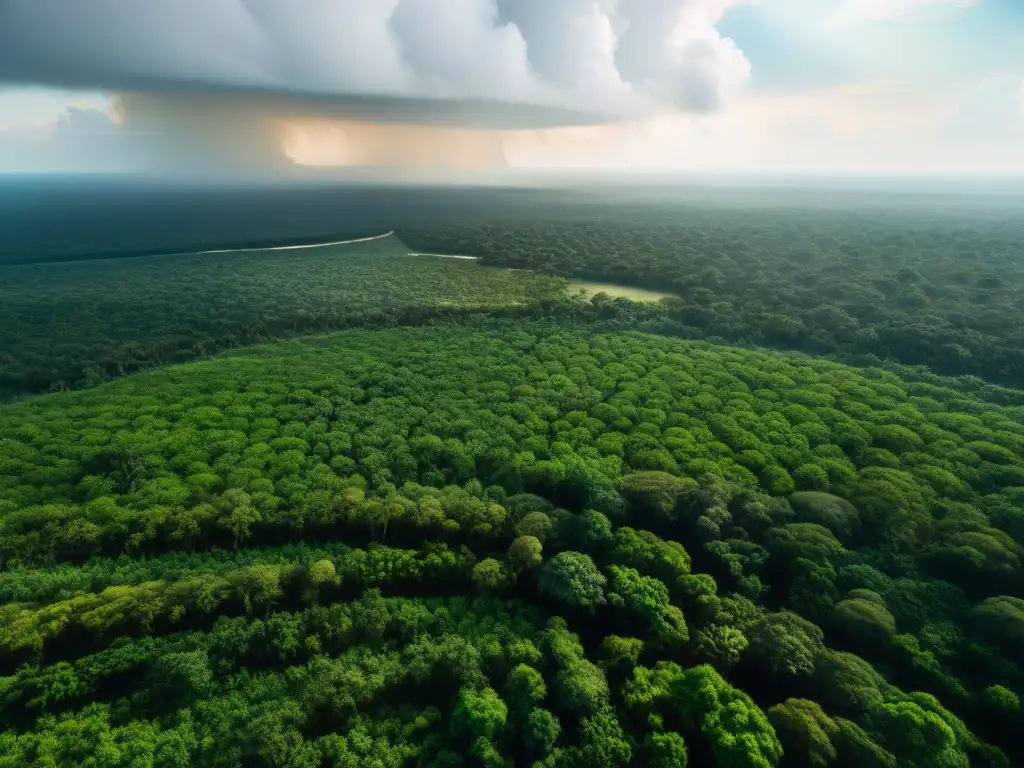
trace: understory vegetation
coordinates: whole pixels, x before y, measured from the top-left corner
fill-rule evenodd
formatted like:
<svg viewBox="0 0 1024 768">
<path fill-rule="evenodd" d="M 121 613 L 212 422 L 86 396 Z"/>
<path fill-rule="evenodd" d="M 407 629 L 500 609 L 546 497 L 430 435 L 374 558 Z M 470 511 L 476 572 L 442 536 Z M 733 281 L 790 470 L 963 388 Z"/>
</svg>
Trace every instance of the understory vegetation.
<svg viewBox="0 0 1024 768">
<path fill-rule="evenodd" d="M 469 319 L 442 327 L 354 330 L 240 350 L 209 361 L 170 366 L 87 389 L 26 399 L 0 409 L 0 766 L 705 766 L 995 767 L 1021 764 L 1024 627 L 1024 409 L 931 378 L 621 330 L 607 332 L 569 317 L 543 320 Z"/>
</svg>

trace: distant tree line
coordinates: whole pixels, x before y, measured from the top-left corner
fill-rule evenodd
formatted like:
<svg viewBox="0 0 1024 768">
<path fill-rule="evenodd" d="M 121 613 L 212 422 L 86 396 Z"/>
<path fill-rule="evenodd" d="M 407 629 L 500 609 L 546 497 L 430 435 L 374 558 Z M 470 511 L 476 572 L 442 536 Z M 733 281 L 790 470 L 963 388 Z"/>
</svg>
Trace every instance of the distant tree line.
<svg viewBox="0 0 1024 768">
<path fill-rule="evenodd" d="M 876 364 L 883 360 L 925 366 L 945 375 L 975 375 L 1010 387 L 1024 385 L 1024 264 L 1019 256 L 1024 237 L 1024 226 L 1012 219 L 906 208 L 895 202 L 890 211 L 813 209 L 616 202 L 607 204 L 551 206 L 545 216 L 510 215 L 439 222 L 433 226 L 403 228 L 399 235 L 416 249 L 476 255 L 488 262 L 564 277 L 577 277 L 673 292 L 679 299 L 666 302 L 663 311 L 670 320 L 706 338 L 838 356 L 856 364 Z"/>
</svg>

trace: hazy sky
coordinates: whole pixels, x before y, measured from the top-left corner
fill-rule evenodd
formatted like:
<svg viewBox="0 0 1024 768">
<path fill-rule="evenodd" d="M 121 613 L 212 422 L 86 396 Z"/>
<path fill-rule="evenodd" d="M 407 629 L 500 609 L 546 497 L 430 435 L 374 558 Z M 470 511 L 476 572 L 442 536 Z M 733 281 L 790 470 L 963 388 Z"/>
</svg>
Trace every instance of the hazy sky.
<svg viewBox="0 0 1024 768">
<path fill-rule="evenodd" d="M 263 164 L 288 156 L 303 163 L 375 162 L 388 153 L 414 164 L 423 156 L 441 163 L 502 155 L 511 166 L 668 169 L 1024 172 L 1024 0 L 341 0 L 76 0 L 5 0 L 0 5 L 0 170 L 131 170 L 159 162 Z M 456 126 L 460 130 L 389 128 L 368 145 L 371 129 L 351 130 L 351 119 Z"/>
</svg>

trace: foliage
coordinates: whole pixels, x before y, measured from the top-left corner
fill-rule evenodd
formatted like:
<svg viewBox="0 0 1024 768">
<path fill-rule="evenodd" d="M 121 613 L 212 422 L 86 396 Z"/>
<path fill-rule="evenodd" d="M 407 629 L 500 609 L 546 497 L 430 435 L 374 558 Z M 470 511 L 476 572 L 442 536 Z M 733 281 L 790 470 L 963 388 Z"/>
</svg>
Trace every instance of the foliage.
<svg viewBox="0 0 1024 768">
<path fill-rule="evenodd" d="M 758 659 L 770 671 L 775 674 L 782 672 L 791 675 L 809 675 L 813 673 L 819 660 L 825 651 L 822 632 L 816 625 L 793 612 L 785 611 L 767 614 L 748 631 L 748 653 Z"/>
<path fill-rule="evenodd" d="M 421 323 L 467 312 L 504 309 L 560 299 L 564 293 L 564 282 L 520 272 L 482 268 L 471 262 L 415 256 L 394 236 L 383 240 L 298 251 L 255 251 L 7 267 L 0 282 L 0 306 L 4 307 L 5 321 L 0 329 L 0 400 L 23 393 L 92 385 L 109 378 L 168 363 L 202 357 L 224 349 L 278 338 L 342 328 Z"/>
<path fill-rule="evenodd" d="M 549 560 L 540 572 L 538 578 L 538 585 L 541 591 L 568 604 L 587 608 L 591 608 L 605 602 L 603 589 L 607 579 L 599 572 L 590 556 L 577 552 L 561 552 Z"/>
<path fill-rule="evenodd" d="M 400 229 L 403 239 L 419 250 L 477 255 L 487 263 L 675 293 L 678 299 L 665 300 L 643 317 L 651 326 L 700 338 L 800 350 L 869 365 L 889 358 L 911 366 L 927 366 L 945 375 L 970 375 L 1016 387 L 1024 380 L 1024 318 L 1019 296 L 1024 274 L 1017 256 L 1024 233 L 1012 207 L 992 205 L 963 208 L 929 199 L 922 205 L 908 205 L 893 195 L 821 194 L 798 203 L 794 192 L 771 191 L 771 198 L 731 190 L 716 196 L 706 189 L 696 194 L 666 191 L 609 200 L 595 196 L 546 206 L 543 215 L 518 209 Z M 818 490 L 820 473 L 804 470 L 795 472 L 801 490 Z M 598 312 L 613 313 L 621 300 L 595 296 Z M 905 448 L 898 428 L 879 441 L 899 449 Z"/>
<path fill-rule="evenodd" d="M 1024 421 L 1020 408 L 976 393 L 826 361 L 571 325 L 562 316 L 518 322 L 489 318 L 436 327 L 349 331 L 260 347 L 3 406 L 0 421 L 0 765 L 499 765 L 946 766 L 1019 764 L 1024 757 L 1013 734 L 1020 721 L 1022 604 L 1019 531 L 1009 510 L 1023 501 Z M 827 487 L 795 491 L 779 479 L 820 477 L 828 476 Z"/>
<path fill-rule="evenodd" d="M 838 753 L 832 741 L 838 734 L 838 729 L 834 721 L 825 714 L 818 703 L 804 699 L 789 699 L 767 710 L 766 714 L 777 733 L 786 755 L 797 765 L 818 766 L 828 766 L 836 760 Z"/>
</svg>

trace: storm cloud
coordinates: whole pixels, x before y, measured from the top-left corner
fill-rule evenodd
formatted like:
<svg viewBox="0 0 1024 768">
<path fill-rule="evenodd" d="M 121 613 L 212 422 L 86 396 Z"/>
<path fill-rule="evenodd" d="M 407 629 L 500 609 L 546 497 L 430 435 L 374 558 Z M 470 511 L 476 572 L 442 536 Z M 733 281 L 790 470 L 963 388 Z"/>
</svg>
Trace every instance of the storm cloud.
<svg viewBox="0 0 1024 768">
<path fill-rule="evenodd" d="M 307 156 L 350 158 L 352 163 L 500 167 L 505 164 L 500 131 L 614 123 L 674 112 L 714 112 L 746 83 L 751 69 L 743 53 L 715 29 L 727 7 L 743 0 L 173 0 L 1 0 L 0 5 L 0 84 L 45 86 L 116 93 L 116 116 L 133 168 L 191 173 L 222 172 L 226 169 L 281 170 L 297 158 L 287 145 L 307 147 Z M 315 140 L 334 145 L 309 149 Z"/>
<path fill-rule="evenodd" d="M 733 0 L 282 0 L 77 0 L 5 0 L 0 5 L 0 82 L 128 92 L 202 92 L 239 94 L 282 111 L 503 128 L 536 127 L 609 121 L 671 110 L 707 111 L 724 103 L 749 76 L 749 63 L 737 47 L 714 27 Z"/>
</svg>

